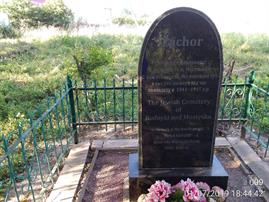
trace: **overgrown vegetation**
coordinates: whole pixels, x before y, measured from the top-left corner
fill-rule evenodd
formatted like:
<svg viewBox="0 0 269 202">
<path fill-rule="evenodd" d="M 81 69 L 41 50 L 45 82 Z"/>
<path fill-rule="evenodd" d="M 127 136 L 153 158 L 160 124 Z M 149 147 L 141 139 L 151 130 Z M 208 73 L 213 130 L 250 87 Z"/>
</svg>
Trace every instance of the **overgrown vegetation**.
<svg viewBox="0 0 269 202">
<path fill-rule="evenodd" d="M 85 50 L 86 49 L 80 47 L 76 48 L 75 52 L 73 55 L 77 68 L 77 71 L 81 79 L 85 82 L 91 78 L 91 74 L 96 68 L 104 66 L 107 66 L 112 63 L 113 59 L 112 58 L 112 54 L 111 50 L 102 48 L 103 47 L 96 46 L 92 46 L 87 49 Z"/>
<path fill-rule="evenodd" d="M 6 39 L 4 38 L 15 38 L 19 36 L 20 35 L 17 30 L 13 29 L 12 26 L 8 25 L 0 25 L 0 39 L 2 38 Z"/>
<path fill-rule="evenodd" d="M 43 42 L 35 40 L 31 43 L 19 41 L 8 42 L 0 41 L 0 46 L 3 47 L 0 52 L 0 127 L 3 133 L 12 129 L 17 125 L 16 122 L 21 116 L 34 109 L 46 96 L 54 94 L 55 90 L 65 81 L 67 74 L 71 75 L 75 79 L 81 79 L 85 73 L 87 78 L 95 79 L 112 78 L 116 77 L 120 79 L 124 78 L 128 79 L 136 76 L 137 68 L 137 64 L 142 38 L 135 36 L 121 36 L 99 35 L 91 38 L 87 37 L 79 37 L 63 36 L 54 38 L 48 41 Z M 78 69 L 78 63 L 82 65 L 82 69 Z M 77 59 L 77 64 L 74 59 L 74 55 Z"/>
<path fill-rule="evenodd" d="M 136 18 L 133 14 L 132 16 L 132 12 L 126 9 L 124 9 L 121 15 L 112 19 L 112 23 L 115 24 L 122 26 L 125 25 L 133 26 L 134 25 L 143 25 L 147 24 L 147 15 L 143 15 L 143 16 Z"/>
<path fill-rule="evenodd" d="M 21 41 L 2 41 L 0 44 L 0 103 L 0 128 L 4 131 L 12 129 L 15 121 L 38 104 L 48 95 L 52 95 L 65 79 L 66 75 L 69 74 L 74 78 L 79 79 L 84 75 L 89 79 L 103 80 L 103 78 L 115 78 L 129 80 L 133 77 L 137 77 L 137 68 L 140 50 L 143 41 L 143 37 L 133 36 L 122 36 L 98 35 L 91 38 L 84 36 L 77 37 L 65 36 L 60 36 L 44 42 L 33 40 L 31 44 Z M 231 60 L 235 60 L 235 66 L 232 73 L 242 79 L 253 69 L 257 71 L 257 76 L 256 83 L 266 88 L 269 81 L 269 36 L 265 35 L 253 35 L 245 36 L 241 34 L 230 33 L 222 35 L 222 39 L 224 51 L 224 61 L 226 69 Z M 83 66 L 83 69 L 78 68 Z M 74 59 L 74 55 L 77 60 Z"/>
<path fill-rule="evenodd" d="M 22 119 L 29 122 L 27 119 L 27 113 L 35 109 L 37 105 L 41 105 L 46 102 L 45 97 L 52 96 L 65 80 L 68 73 L 73 79 L 80 80 L 96 80 L 102 83 L 104 78 L 109 79 L 116 78 L 119 82 L 122 79 L 130 83 L 131 78 L 136 77 L 139 56 L 143 38 L 136 36 L 125 36 L 97 35 L 92 37 L 81 36 L 77 37 L 69 36 L 59 36 L 46 41 L 33 40 L 32 42 L 25 42 L 22 40 L 0 40 L 0 123 L 1 133 L 6 134 L 10 131 L 17 130 L 18 121 Z M 266 88 L 269 81 L 269 36 L 265 35 L 253 35 L 245 36 L 241 34 L 231 33 L 222 35 L 222 39 L 224 51 L 224 62 L 227 70 L 232 61 L 236 62 L 233 71 L 233 75 L 237 75 L 242 80 L 253 69 L 257 71 L 257 78 L 256 83 Z M 108 113 L 113 111 L 112 105 L 108 105 L 98 112 L 101 117 L 102 113 L 107 106 Z M 80 109 L 88 113 L 84 115 L 92 119 L 96 118 L 96 114 L 88 114 L 89 110 Z M 21 169 L 23 165 L 20 160 L 15 159 L 16 165 L 16 169 Z M 4 180 L 7 176 L 7 166 L 0 174 Z M 263 127 L 268 127 L 268 118 L 261 121 Z M 116 109 L 116 113 L 121 113 L 121 109 Z M 121 96 L 116 96 L 120 103 Z M 97 107 L 93 102 L 91 108 Z M 125 97 L 132 96 L 129 92 Z M 132 113 L 129 109 L 125 113 Z M 107 100 L 111 99 L 108 94 Z M 262 105 L 258 102 L 257 106 Z"/>
<path fill-rule="evenodd" d="M 246 35 L 235 33 L 228 33 L 222 35 L 222 39 L 224 56 L 224 62 L 227 68 L 230 62 L 234 60 L 235 64 L 233 75 L 237 75 L 240 78 L 244 78 L 246 74 L 247 74 L 252 70 L 256 70 L 257 76 L 256 83 L 260 85 L 265 88 L 269 82 L 269 35 L 262 34 Z"/>
<path fill-rule="evenodd" d="M 146 19 L 141 19 L 135 20 L 131 17 L 127 16 L 119 16 L 121 17 L 117 17 L 112 20 L 112 23 L 115 24 L 122 26 L 123 25 L 145 25 L 147 23 Z"/>
<path fill-rule="evenodd" d="M 1 134 L 7 135 L 12 131 L 18 131 L 17 127 L 19 121 L 23 121 L 25 127 L 30 126 L 28 113 L 39 108 L 42 113 L 46 110 L 47 103 L 46 97 L 57 93 L 59 98 L 59 90 L 66 79 L 67 74 L 71 75 L 74 80 L 99 79 L 116 77 L 120 78 L 130 78 L 136 75 L 136 64 L 138 60 L 138 55 L 142 41 L 142 37 L 132 36 L 119 36 L 99 35 L 91 38 L 87 37 L 82 37 L 60 36 L 44 42 L 35 40 L 30 43 L 19 41 L 1 41 L 0 58 L 0 122 Z M 5 193 L 6 186 L 9 182 L 8 168 L 6 164 L 1 164 L 2 168 L 0 174 L 0 202 Z M 21 150 L 17 153 L 14 153 L 13 158 L 15 162 L 16 173 L 21 173 L 20 169 L 24 168 L 24 164 L 21 164 Z M 19 137 L 13 134 L 13 138 L 9 140 L 9 145 Z M 37 138 L 42 138 L 39 128 Z M 32 142 L 26 144 L 31 148 Z M 0 156 L 4 153 L 0 148 Z M 31 142 L 31 136 L 27 139 Z M 57 124 L 53 123 L 54 127 Z"/>
<path fill-rule="evenodd" d="M 0 38 L 13 38 L 20 35 L 23 30 L 31 28 L 37 28 L 43 26 L 50 26 L 62 28 L 68 28 L 73 20 L 73 15 L 71 11 L 63 2 L 63 0 L 47 0 L 44 4 L 40 5 L 33 4 L 31 0 L 10 0 L 0 6 L 0 10 L 6 13 L 9 17 L 10 25 L 6 26 L 0 26 Z"/>
</svg>

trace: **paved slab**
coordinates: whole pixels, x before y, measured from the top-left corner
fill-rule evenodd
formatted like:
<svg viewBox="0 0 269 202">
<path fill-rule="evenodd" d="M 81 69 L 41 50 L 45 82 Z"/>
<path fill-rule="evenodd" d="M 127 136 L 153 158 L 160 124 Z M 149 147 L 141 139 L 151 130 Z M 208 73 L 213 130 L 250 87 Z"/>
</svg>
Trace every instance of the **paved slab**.
<svg viewBox="0 0 269 202">
<path fill-rule="evenodd" d="M 93 140 L 92 144 L 91 149 L 96 150 L 94 149 L 103 150 L 107 150 L 126 149 L 137 149 L 138 147 L 138 139 L 117 139 L 113 140 Z M 217 137 L 215 143 L 215 147 L 229 147 L 231 146 L 229 142 L 223 137 Z"/>
<path fill-rule="evenodd" d="M 112 149 L 110 150 L 117 149 L 137 149 L 138 145 L 138 139 L 118 139 L 116 140 L 105 140 L 103 145 L 103 149 L 105 150 Z"/>
<path fill-rule="evenodd" d="M 91 145 L 91 149 L 93 150 L 98 149 L 98 150 L 102 149 L 104 142 L 104 140 L 93 140 L 92 144 Z"/>
<path fill-rule="evenodd" d="M 77 186 L 82 173 L 87 156 L 90 143 L 88 142 L 84 142 L 76 145 L 73 145 L 67 159 L 66 158 L 64 166 L 56 183 L 53 188 L 52 192 L 51 193 L 46 201 L 49 202 L 61 202 L 59 201 L 68 202 L 72 202 L 72 200 L 76 191 Z"/>
<path fill-rule="evenodd" d="M 228 140 L 236 152 L 244 162 L 252 171 L 256 176 L 263 180 L 263 184 L 269 191 L 269 165 L 260 158 L 256 153 L 244 140 L 237 137 L 228 137 Z"/>
<path fill-rule="evenodd" d="M 225 137 L 216 137 L 215 142 L 215 147 L 231 147 L 230 143 L 229 143 Z"/>
<path fill-rule="evenodd" d="M 130 202 L 129 199 L 129 177 L 128 177 L 124 179 L 123 190 L 123 202 Z"/>
</svg>

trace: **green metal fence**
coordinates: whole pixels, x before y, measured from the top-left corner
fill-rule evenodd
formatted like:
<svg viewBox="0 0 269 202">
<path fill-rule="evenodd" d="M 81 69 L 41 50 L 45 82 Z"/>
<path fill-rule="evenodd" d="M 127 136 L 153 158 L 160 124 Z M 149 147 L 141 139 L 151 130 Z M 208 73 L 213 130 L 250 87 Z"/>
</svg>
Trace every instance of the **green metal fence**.
<svg viewBox="0 0 269 202">
<path fill-rule="evenodd" d="M 89 125 L 96 126 L 96 130 L 101 125 L 107 129 L 112 125 L 116 131 L 119 125 L 124 126 L 129 125 L 134 129 L 138 120 L 137 81 L 133 79 L 129 80 L 112 80 L 94 81 L 81 83 L 73 82 L 68 78 L 62 89 L 56 93 L 54 97 L 47 100 L 47 104 L 28 115 L 28 122 L 22 122 L 18 123 L 18 130 L 7 134 L 2 134 L 0 141 L 0 201 L 23 201 L 27 200 L 36 201 L 43 201 L 54 183 L 62 162 L 67 154 L 71 143 L 78 143 L 79 139 L 77 132 L 78 127 L 84 125 Z M 254 83 L 254 72 L 242 82 L 236 81 L 233 83 L 226 81 L 222 84 L 222 89 L 219 108 L 219 121 L 227 123 L 231 126 L 234 122 L 242 126 L 242 136 L 248 140 L 254 142 L 257 147 L 261 147 L 264 152 L 264 158 L 267 154 L 269 141 L 268 135 L 269 121 L 269 112 L 268 105 L 269 91 L 258 87 Z"/>
<path fill-rule="evenodd" d="M 266 157 L 268 152 L 269 144 L 269 106 L 268 102 L 269 96 L 269 87 L 265 90 L 253 84 L 252 83 L 252 87 L 250 91 L 249 107 L 247 115 L 247 121 L 245 125 L 244 126 L 244 132 L 243 136 L 247 135 L 247 139 L 251 141 L 255 141 L 256 142 L 256 146 L 263 150 L 264 152 L 264 157 Z"/>
<path fill-rule="evenodd" d="M 121 81 L 117 81 L 113 80 L 109 82 L 105 79 L 102 81 L 94 81 L 87 83 L 77 84 L 73 87 L 76 101 L 76 109 L 77 121 L 76 125 L 106 125 L 113 124 L 116 130 L 117 124 L 131 124 L 132 126 L 137 123 L 138 113 L 137 115 L 138 110 L 137 81 L 132 80 L 128 81 L 123 80 Z M 240 83 L 238 82 L 230 83 L 226 81 L 222 85 L 222 89 L 220 101 L 219 116 L 219 121 L 238 121 L 245 122 L 248 118 L 250 103 L 250 89 L 252 89 L 252 83 L 249 82 L 250 78 L 248 76 L 244 82 Z"/>
<path fill-rule="evenodd" d="M 94 81 L 90 83 L 76 84 L 74 88 L 76 103 L 76 107 L 77 121 L 76 125 L 105 125 L 107 130 L 108 125 L 113 125 L 116 131 L 117 127 L 117 124 L 122 124 L 124 129 L 126 124 L 132 124 L 132 129 L 137 122 L 137 96 L 137 87 L 136 82 L 133 78 L 129 81 L 122 80 L 120 81 L 113 80 L 108 82 L 105 78 L 104 80 L 100 82 Z"/>
<path fill-rule="evenodd" d="M 8 134 L 2 134 L 0 141 L 0 201 L 42 201 L 46 198 L 48 189 L 49 191 L 53 185 L 60 168 L 62 162 L 68 153 L 70 143 L 73 142 L 73 138 L 76 131 L 72 124 L 72 109 L 71 105 L 72 93 L 72 87 L 70 87 L 70 79 L 68 83 L 65 84 L 63 89 L 58 92 L 53 98 L 48 98 L 46 107 L 42 106 L 32 113 L 28 114 L 28 120 L 18 123 L 18 130 L 11 132 Z"/>
<path fill-rule="evenodd" d="M 75 104 L 77 119 L 76 125 L 95 125 L 98 131 L 98 126 L 104 125 L 107 131 L 108 125 L 113 125 L 116 131 L 118 124 L 123 125 L 124 130 L 126 124 L 132 125 L 132 130 L 138 121 L 138 110 L 137 81 L 133 79 L 128 81 L 122 80 L 113 80 L 109 81 L 105 79 L 102 81 L 95 81 L 80 83 L 76 83 L 73 87 L 76 101 Z M 263 146 L 264 150 L 264 158 L 267 154 L 269 137 L 268 134 L 269 119 L 267 99 L 268 99 L 268 91 L 261 89 L 254 84 L 255 72 L 253 71 L 247 76 L 243 82 L 236 79 L 232 82 L 227 80 L 223 82 L 221 92 L 219 108 L 219 114 L 218 118 L 219 122 L 225 122 L 230 126 L 235 123 L 241 127 L 247 132 L 248 139 L 253 139 L 257 140 L 257 147 Z"/>
</svg>

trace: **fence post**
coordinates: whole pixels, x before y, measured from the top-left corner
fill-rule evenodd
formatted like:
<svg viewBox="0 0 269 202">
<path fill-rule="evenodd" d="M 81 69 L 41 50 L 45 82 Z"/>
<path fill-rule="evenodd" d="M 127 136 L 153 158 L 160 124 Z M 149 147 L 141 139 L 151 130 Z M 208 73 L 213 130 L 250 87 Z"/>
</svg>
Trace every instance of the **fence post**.
<svg viewBox="0 0 269 202">
<path fill-rule="evenodd" d="M 252 84 L 254 83 L 255 79 L 255 71 L 251 71 L 249 77 L 247 77 L 245 81 L 245 85 L 248 85 L 247 92 L 246 90 L 245 102 L 244 117 L 244 118 L 248 118 L 247 117 L 250 111 L 250 106 L 252 95 Z"/>
<path fill-rule="evenodd" d="M 2 135 L 3 145 L 3 149 L 5 153 L 7 160 L 10 178 L 13 184 L 15 193 L 16 195 L 16 197 L 18 201 L 19 202 L 20 200 L 19 194 L 17 188 L 16 179 L 16 175 L 14 170 L 14 166 L 12 161 L 10 157 L 8 143 L 8 141 L 4 135 Z"/>
<path fill-rule="evenodd" d="M 69 75 L 67 77 L 67 82 L 69 93 L 70 108 L 71 112 L 72 124 L 72 128 L 74 132 L 74 143 L 77 144 L 78 144 L 78 137 L 76 121 L 76 119 L 75 104 L 74 99 L 73 88 L 72 81 Z"/>
</svg>

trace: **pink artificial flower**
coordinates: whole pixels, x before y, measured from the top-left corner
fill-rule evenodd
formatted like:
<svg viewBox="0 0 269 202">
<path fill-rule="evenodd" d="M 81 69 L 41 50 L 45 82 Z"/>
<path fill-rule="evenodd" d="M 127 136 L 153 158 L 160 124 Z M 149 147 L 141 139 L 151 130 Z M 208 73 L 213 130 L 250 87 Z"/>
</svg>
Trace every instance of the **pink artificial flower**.
<svg viewBox="0 0 269 202">
<path fill-rule="evenodd" d="M 203 195 L 201 195 L 199 202 L 207 202 L 207 200 L 205 196 Z"/>
<path fill-rule="evenodd" d="M 203 190 L 209 192 L 210 192 L 210 187 L 207 183 L 201 182 L 197 182 L 196 184 L 198 188 L 198 189 Z"/>
<path fill-rule="evenodd" d="M 179 189 L 183 191 L 184 192 L 183 199 L 186 202 L 192 201 L 195 202 L 200 202 L 200 200 L 202 195 L 201 191 L 200 191 L 195 183 L 188 178 L 186 181 L 182 180 L 179 183 L 172 187 L 173 190 L 175 190 Z"/>
<path fill-rule="evenodd" d="M 171 185 L 163 180 L 161 181 L 156 181 L 155 184 L 151 185 L 151 186 L 148 190 L 149 192 L 146 197 L 146 202 L 165 202 L 165 199 L 169 197 L 169 194 L 171 194 Z"/>
</svg>

